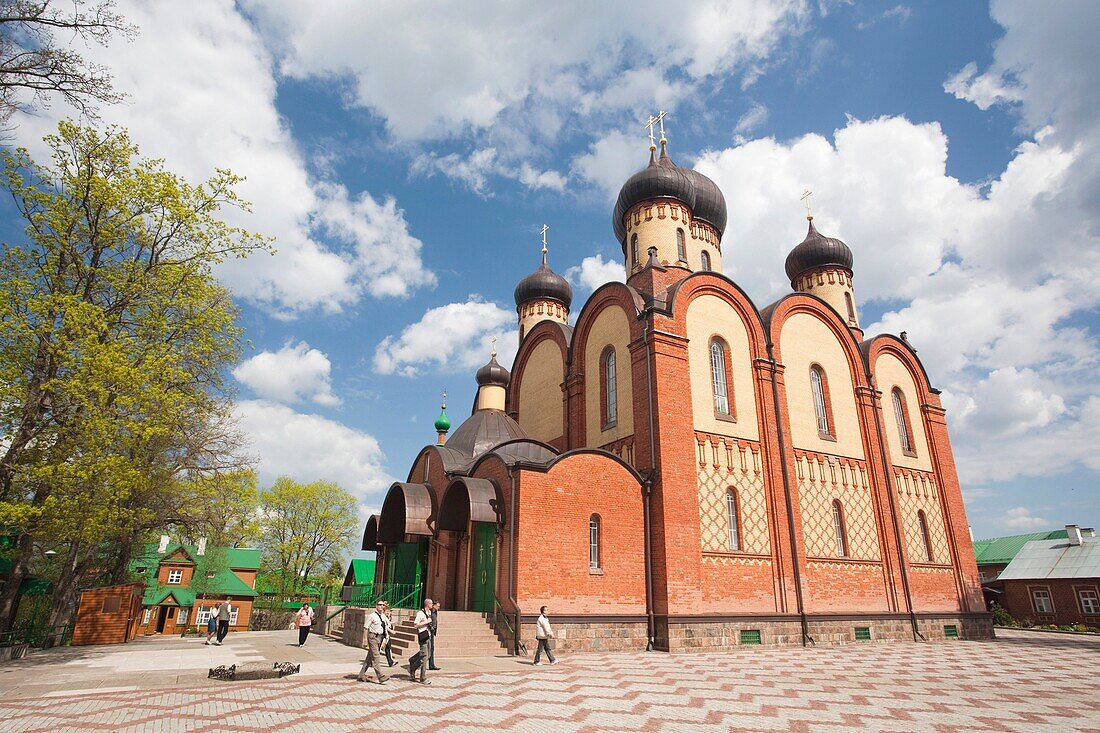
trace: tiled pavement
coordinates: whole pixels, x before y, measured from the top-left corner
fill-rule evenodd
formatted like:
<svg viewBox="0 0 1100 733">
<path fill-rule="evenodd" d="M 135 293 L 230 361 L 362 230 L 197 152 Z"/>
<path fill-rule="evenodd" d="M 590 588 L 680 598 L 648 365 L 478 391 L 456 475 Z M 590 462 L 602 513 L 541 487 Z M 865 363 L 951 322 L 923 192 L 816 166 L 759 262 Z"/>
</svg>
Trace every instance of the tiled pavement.
<svg viewBox="0 0 1100 733">
<path fill-rule="evenodd" d="M 838 732 L 856 729 L 883 731 L 1100 731 L 1100 639 L 1004 631 L 996 642 L 888 643 L 812 648 L 758 648 L 724 654 L 674 655 L 654 653 L 573 655 L 554 666 L 534 668 L 503 659 L 498 671 L 450 671 L 464 666 L 456 661 L 424 687 L 395 677 L 386 687 L 356 682 L 350 676 L 353 670 L 251 683 L 191 682 L 172 689 L 136 689 L 15 699 L 6 692 L 0 704 L 0 731 L 361 731 L 427 730 L 484 733 L 486 729 L 532 731 L 656 731 L 777 730 Z"/>
</svg>

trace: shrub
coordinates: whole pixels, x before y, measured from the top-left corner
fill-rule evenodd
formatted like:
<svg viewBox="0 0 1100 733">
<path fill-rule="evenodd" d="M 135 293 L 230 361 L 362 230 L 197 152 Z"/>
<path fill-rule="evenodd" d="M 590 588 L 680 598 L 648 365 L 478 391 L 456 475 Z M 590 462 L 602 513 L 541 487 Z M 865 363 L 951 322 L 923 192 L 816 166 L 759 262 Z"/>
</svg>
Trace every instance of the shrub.
<svg viewBox="0 0 1100 733">
<path fill-rule="evenodd" d="M 996 626 L 1012 626 L 1016 625 L 1016 621 L 1004 607 L 999 605 L 994 605 L 992 610 L 993 622 Z"/>
</svg>

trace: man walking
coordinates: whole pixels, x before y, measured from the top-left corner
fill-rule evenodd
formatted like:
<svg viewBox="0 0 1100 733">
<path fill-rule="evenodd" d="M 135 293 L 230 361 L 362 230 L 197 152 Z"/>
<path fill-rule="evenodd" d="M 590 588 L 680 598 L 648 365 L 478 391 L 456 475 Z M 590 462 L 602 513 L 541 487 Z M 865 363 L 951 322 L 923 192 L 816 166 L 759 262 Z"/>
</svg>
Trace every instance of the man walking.
<svg viewBox="0 0 1100 733">
<path fill-rule="evenodd" d="M 230 598 L 227 597 L 218 609 L 217 615 L 218 621 L 218 627 L 216 639 L 216 644 L 221 645 L 229 630 L 231 614 Z"/>
<path fill-rule="evenodd" d="M 429 660 L 431 653 L 431 611 L 434 604 L 430 598 L 426 598 L 422 609 L 418 611 L 414 623 L 417 633 L 417 639 L 419 646 L 419 651 L 409 660 L 410 681 L 416 682 L 416 669 L 420 668 L 420 676 L 419 683 L 424 684 L 431 684 L 426 675 L 429 665 Z"/>
<path fill-rule="evenodd" d="M 381 685 L 385 684 L 388 678 L 381 672 L 381 655 L 380 646 L 386 630 L 386 620 L 384 616 L 385 607 L 383 601 L 378 601 L 374 611 L 367 616 L 364 622 L 367 638 L 368 653 L 364 661 L 357 679 L 363 682 L 368 669 L 373 666 L 377 682 Z"/>
<path fill-rule="evenodd" d="M 534 659 L 534 666 L 541 666 L 540 656 L 544 651 L 551 665 L 558 663 L 550 649 L 549 640 L 555 638 L 550 622 L 547 615 L 547 606 L 540 607 L 540 615 L 536 624 L 536 637 L 538 644 Z"/>
<path fill-rule="evenodd" d="M 435 664 L 434 654 L 436 649 L 436 645 L 438 625 L 438 616 L 441 605 L 440 601 L 434 601 L 431 611 L 431 621 L 430 625 L 431 639 L 431 649 L 429 659 L 429 670 L 439 670 L 442 669 Z"/>
</svg>

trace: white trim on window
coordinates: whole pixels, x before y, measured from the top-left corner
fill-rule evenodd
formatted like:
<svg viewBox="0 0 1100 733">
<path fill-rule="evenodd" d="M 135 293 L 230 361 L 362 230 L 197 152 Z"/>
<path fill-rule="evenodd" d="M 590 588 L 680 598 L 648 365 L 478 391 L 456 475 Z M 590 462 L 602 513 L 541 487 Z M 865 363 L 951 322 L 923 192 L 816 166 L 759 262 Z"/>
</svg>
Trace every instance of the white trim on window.
<svg viewBox="0 0 1100 733">
<path fill-rule="evenodd" d="M 148 608 L 145 608 L 144 611 L 142 623 L 143 627 L 149 623 L 151 617 L 152 607 Z"/>
<path fill-rule="evenodd" d="M 1033 608 L 1036 613 L 1040 613 L 1049 614 L 1054 613 L 1054 608 L 1051 595 L 1048 589 L 1042 588 L 1036 588 L 1031 590 L 1032 602 Z"/>
<path fill-rule="evenodd" d="M 1100 615 L 1100 599 L 1096 590 L 1088 589 L 1078 589 L 1077 594 L 1082 613 L 1086 615 Z"/>
<path fill-rule="evenodd" d="M 182 583 L 183 571 L 182 569 L 172 569 L 169 570 L 167 582 L 169 584 L 178 585 Z"/>
</svg>

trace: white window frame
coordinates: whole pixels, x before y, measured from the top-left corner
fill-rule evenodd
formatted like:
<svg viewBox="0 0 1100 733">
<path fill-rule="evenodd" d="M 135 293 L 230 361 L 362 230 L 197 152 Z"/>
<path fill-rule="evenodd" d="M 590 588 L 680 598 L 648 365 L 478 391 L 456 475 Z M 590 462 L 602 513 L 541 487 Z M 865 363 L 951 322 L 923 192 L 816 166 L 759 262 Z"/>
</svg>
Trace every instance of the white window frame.
<svg viewBox="0 0 1100 733">
<path fill-rule="evenodd" d="M 180 608 L 177 619 L 177 625 L 182 626 L 186 626 L 189 614 L 190 608 Z"/>
<path fill-rule="evenodd" d="M 600 547 L 601 521 L 599 515 L 591 515 L 589 524 L 590 534 L 589 538 L 590 550 L 589 566 L 591 570 L 598 570 L 601 566 Z"/>
<path fill-rule="evenodd" d="M 730 407 L 726 368 L 727 351 L 724 345 L 719 339 L 715 338 L 710 342 L 710 357 L 712 373 L 712 387 L 714 407 L 716 414 L 730 416 Z"/>
<path fill-rule="evenodd" d="M 209 621 L 212 612 L 212 608 L 201 606 L 198 611 L 196 619 L 196 625 L 203 628 Z"/>
<path fill-rule="evenodd" d="M 917 512 L 918 527 L 923 549 L 925 561 L 930 563 L 934 562 L 934 557 L 931 546 L 926 514 L 922 509 Z"/>
<path fill-rule="evenodd" d="M 1084 615 L 1100 615 L 1100 597 L 1095 589 L 1077 589 L 1078 600 L 1081 610 Z"/>
<path fill-rule="evenodd" d="M 730 552 L 741 552 L 741 546 L 738 513 L 737 498 L 733 490 L 728 490 L 726 496 L 727 519 L 728 525 L 728 540 Z"/>
<path fill-rule="evenodd" d="M 833 516 L 835 539 L 837 556 L 843 558 L 848 557 L 847 539 L 844 525 L 842 508 L 837 500 L 831 503 L 831 509 Z"/>
<path fill-rule="evenodd" d="M 1053 598 L 1048 588 L 1033 588 L 1031 591 L 1031 598 L 1034 611 L 1041 614 L 1054 614 L 1054 609 Z M 1046 606 L 1046 608 L 1040 608 L 1040 604 Z"/>
<path fill-rule="evenodd" d="M 143 619 L 142 622 L 142 626 L 146 626 L 149 622 L 151 617 L 152 610 L 151 606 L 144 609 Z"/>
<path fill-rule="evenodd" d="M 230 605 L 230 618 L 229 620 L 230 626 L 236 626 L 239 612 L 239 607 L 237 606 Z"/>
<path fill-rule="evenodd" d="M 605 397 L 606 401 L 607 425 L 617 424 L 617 356 L 613 349 L 607 352 L 604 362 L 606 391 Z"/>
<path fill-rule="evenodd" d="M 903 396 L 898 388 L 892 391 L 892 398 L 897 426 L 902 449 L 906 453 L 914 453 L 912 438 L 909 434 L 905 417 L 905 407 L 903 403 Z"/>
<path fill-rule="evenodd" d="M 170 569 L 168 575 L 167 584 L 172 585 L 178 585 L 182 584 L 183 570 L 181 569 Z"/>
<path fill-rule="evenodd" d="M 810 370 L 810 379 L 819 434 L 824 435 L 832 435 L 829 423 L 824 390 L 824 385 L 823 370 L 815 365 Z"/>
</svg>

